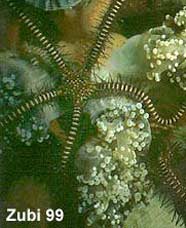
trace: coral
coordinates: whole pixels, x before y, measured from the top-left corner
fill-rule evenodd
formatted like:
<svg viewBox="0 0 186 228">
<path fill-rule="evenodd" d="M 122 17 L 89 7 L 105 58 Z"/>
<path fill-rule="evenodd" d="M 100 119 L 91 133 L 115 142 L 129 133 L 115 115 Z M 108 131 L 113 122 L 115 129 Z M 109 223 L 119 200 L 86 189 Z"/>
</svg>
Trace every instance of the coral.
<svg viewBox="0 0 186 228">
<path fill-rule="evenodd" d="M 178 12 L 174 18 L 168 15 L 167 14 L 166 19 L 162 26 L 150 29 L 148 32 L 141 35 L 137 35 L 131 38 L 123 45 L 119 48 L 113 51 L 111 57 L 107 60 L 106 64 L 99 69 L 96 69 L 96 74 L 102 79 L 108 81 L 111 74 L 113 80 L 117 80 L 118 73 L 121 74 L 121 78 L 124 80 L 136 80 L 145 81 L 144 75 L 146 74 L 147 78 L 159 82 L 163 77 L 167 76 L 167 77 L 171 83 L 177 83 L 181 89 L 185 90 L 185 30 L 184 26 L 185 14 L 185 8 L 184 8 Z M 149 88 L 153 85 L 149 84 Z"/>
<path fill-rule="evenodd" d="M 110 51 L 109 59 L 105 59 L 105 61 L 100 67 L 95 69 L 95 74 L 92 74 L 92 80 L 95 81 L 101 82 L 103 80 L 108 82 L 112 79 L 114 82 L 118 81 L 118 75 L 120 75 L 121 82 L 122 81 L 138 80 L 142 81 L 144 77 L 144 75 L 148 69 L 148 67 L 145 56 L 145 53 L 143 49 L 144 43 L 143 45 L 144 41 L 143 35 L 136 35 L 127 40 L 127 39 L 123 37 L 119 43 L 119 45 L 114 48 Z M 146 89 L 148 88 L 143 88 Z"/>
<path fill-rule="evenodd" d="M 6 63 L 0 65 L 2 66 L 1 68 L 0 75 L 1 73 L 0 82 L 0 91 L 1 99 L 0 97 L 1 114 L 0 113 L 1 118 L 6 114 L 7 114 L 8 109 L 6 108 L 10 108 L 20 104 L 21 102 L 21 96 L 22 96 L 24 92 L 22 88 L 21 90 L 21 87 L 19 79 L 20 76 L 16 69 L 5 69 L 7 68 L 5 64 Z M 3 66 L 4 64 L 4 68 Z"/>
<path fill-rule="evenodd" d="M 48 140 L 50 136 L 50 133 L 48 127 L 45 122 L 41 122 L 42 117 L 38 115 L 35 115 L 31 113 L 31 117 L 30 115 L 28 119 L 22 118 L 14 131 L 13 129 L 11 132 L 7 129 L 6 128 L 1 138 L 1 143 L 2 141 L 4 142 L 0 145 L 6 144 L 6 146 L 11 146 L 15 140 L 16 139 L 18 144 L 18 142 L 25 144 L 27 146 L 31 146 L 34 142 L 43 143 L 43 141 Z M 5 151 L 7 150 L 5 146 Z"/>
<path fill-rule="evenodd" d="M 133 143 L 134 139 L 138 139 L 143 138 L 141 143 L 145 144 L 143 147 L 147 146 L 150 142 L 150 129 L 148 121 L 149 115 L 147 112 L 146 114 L 140 102 L 136 104 L 129 99 L 124 98 L 126 97 L 120 98 L 109 97 L 104 99 L 90 101 L 85 108 L 85 112 L 86 111 L 90 112 L 92 122 L 97 124 L 98 131 L 102 133 L 102 138 L 104 135 L 104 138 L 107 143 L 111 143 L 115 139 L 114 135 L 120 132 L 125 132 L 126 136 L 120 134 L 121 139 L 119 144 L 125 143 L 134 147 Z M 138 146 L 131 148 L 133 150 L 137 148 L 140 152 L 143 149 L 140 147 L 140 140 Z"/>
<path fill-rule="evenodd" d="M 1 118 L 7 114 L 9 109 L 11 109 L 19 105 L 32 94 L 36 94 L 42 90 L 43 90 L 43 86 L 52 88 L 52 83 L 49 83 L 48 75 L 45 73 L 29 66 L 26 62 L 18 60 L 18 57 L 7 52 L 8 53 L 1 54 L 0 59 L 1 68 L 0 87 L 0 92 L 1 96 L 0 103 L 1 110 L 2 110 L 0 114 Z M 10 144 L 12 139 L 22 142 L 29 146 L 35 141 L 40 143 L 49 138 L 49 125 L 50 121 L 57 118 L 59 114 L 58 113 L 56 105 L 51 103 L 50 105 L 46 105 L 36 110 L 32 111 L 29 115 L 22 117 L 16 128 L 11 131 L 9 129 L 5 129 L 4 133 L 1 136 L 1 140 L 5 141 L 2 144 L 6 143 L 7 145 Z"/>
<path fill-rule="evenodd" d="M 153 80 L 159 82 L 163 76 L 168 76 L 171 83 L 175 82 L 184 90 L 186 90 L 185 61 L 185 32 L 186 8 L 184 8 L 178 12 L 174 18 L 168 15 L 166 16 L 166 20 L 162 26 L 157 28 L 151 29 L 149 32 L 149 38 L 147 42 L 144 46 L 146 52 L 146 56 L 149 61 L 151 71 L 150 69 L 147 73 L 148 79 Z"/>
<path fill-rule="evenodd" d="M 79 190 L 80 194 L 80 200 L 79 213 L 88 213 L 87 220 L 87 225 L 93 227 L 105 227 L 108 225 L 114 227 L 122 227 L 123 221 L 134 207 L 142 203 L 146 204 L 148 203 L 152 193 L 151 185 L 147 177 L 148 172 L 144 163 L 137 161 L 139 157 L 143 155 L 147 149 L 151 141 L 149 124 L 148 123 L 148 114 L 144 112 L 140 103 L 136 104 L 125 98 L 112 98 L 90 101 L 85 109 L 90 112 L 92 121 L 96 124 L 98 132 L 97 138 L 92 140 L 87 143 L 80 149 L 76 163 L 79 174 L 77 178 L 80 184 Z M 89 213 L 90 207 L 92 209 Z"/>
<path fill-rule="evenodd" d="M 75 161 L 78 174 L 77 180 L 79 184 L 80 202 L 79 210 L 87 219 L 87 225 L 104 227 L 108 225 L 112 227 L 122 226 L 127 216 L 135 207 L 148 204 L 152 193 L 151 182 L 148 178 L 151 170 L 144 162 L 145 158 L 150 156 L 152 139 L 151 134 L 162 132 L 168 134 L 184 119 L 186 107 L 184 98 L 179 102 L 179 106 L 173 115 L 162 115 L 155 106 L 161 101 L 148 94 L 150 85 L 146 82 L 144 90 L 138 80 L 144 72 L 152 75 L 150 66 L 151 54 L 158 52 L 154 47 L 153 39 L 155 35 L 155 46 L 158 31 L 163 29 L 171 31 L 168 35 L 173 36 L 174 45 L 172 46 L 174 54 L 181 39 L 175 37 L 182 36 L 185 30 L 179 24 L 184 18 L 184 10 L 175 17 L 176 21 L 169 26 L 168 22 L 160 28 L 156 28 L 145 34 L 132 38 L 123 45 L 125 39 L 123 37 L 118 43 L 124 46 L 113 51 L 112 67 L 121 55 L 125 57 L 125 63 L 118 61 L 120 66 L 114 69 L 114 76 L 112 70 L 105 68 L 106 74 L 105 78 L 99 63 L 109 63 L 105 61 L 99 61 L 104 53 L 110 54 L 107 48 L 107 44 L 111 39 L 110 35 L 113 34 L 113 27 L 123 7 L 126 8 L 131 5 L 135 8 L 130 0 L 114 0 L 106 7 L 101 21 L 97 24 L 94 19 L 89 23 L 96 24 L 97 29 L 89 45 L 90 47 L 82 61 L 71 63 L 65 53 L 65 48 L 61 45 L 60 51 L 54 42 L 40 29 L 40 25 L 35 18 L 31 18 L 26 8 L 13 0 L 6 0 L 7 7 L 17 16 L 37 42 L 39 48 L 36 52 L 47 66 L 44 72 L 38 68 L 43 65 L 38 62 L 36 68 L 21 60 L 15 62 L 24 69 L 30 69 L 23 76 L 24 97 L 21 103 L 10 109 L 0 120 L 1 131 L 4 132 L 4 128 L 17 130 L 18 136 L 29 145 L 33 141 L 30 137 L 30 133 L 38 141 L 44 141 L 48 136 L 46 130 L 51 122 L 60 116 L 64 109 L 68 112 L 68 121 L 63 120 L 61 128 L 64 135 L 64 144 L 61 148 L 60 166 L 55 175 L 60 178 L 63 184 L 71 180 Z M 154 153 L 160 159 L 160 174 L 156 173 L 161 183 L 160 177 L 166 177 L 168 169 L 168 180 L 164 182 L 174 194 L 177 175 L 171 164 L 164 169 L 167 161 L 167 150 L 165 157 L 160 153 Z M 83 120 L 81 119 L 87 114 L 90 118 L 92 124 L 96 129 L 96 134 L 83 142 L 79 136 Z M 165 66 L 156 79 L 160 80 L 169 65 L 166 58 L 165 64 L 156 61 L 157 67 Z M 41 124 L 38 119 L 34 119 L 34 111 L 43 120 Z M 184 61 L 184 54 L 179 46 L 178 53 Z M 5 87 L 13 82 L 5 79 Z M 50 113 L 48 104 L 54 104 Z M 159 94 L 160 88 L 156 85 L 156 93 Z M 63 105 L 69 103 L 70 111 Z M 185 211 L 179 211 L 179 219 Z M 31 131 L 34 122 L 34 128 L 39 131 Z M 175 193 L 173 203 L 177 203 Z M 93 6 L 95 15 L 97 8 Z M 158 149 L 162 146 L 158 141 Z M 185 196 L 185 186 L 182 192 Z M 146 79 L 143 74 L 142 81 Z M 129 81 L 136 80 L 134 84 Z M 28 124 L 27 118 L 31 116 Z M 160 39 L 165 39 L 160 35 Z M 128 64 L 128 69 L 124 69 Z M 177 192 L 181 189 L 176 188 Z M 143 52 L 139 53 L 142 48 Z M 130 51 L 134 48 L 134 52 Z"/>
<path fill-rule="evenodd" d="M 89 173 L 77 177 L 81 185 L 78 189 L 81 195 L 80 200 L 79 213 L 84 213 L 88 214 L 87 219 L 87 225 L 93 227 L 106 227 L 106 225 L 114 227 L 122 227 L 123 223 L 125 219 L 134 207 L 143 203 L 148 204 L 150 197 L 151 199 L 152 193 L 150 190 L 150 185 L 148 180 L 146 179 L 147 171 L 144 164 L 142 162 L 140 165 L 135 161 L 135 153 L 131 153 L 131 157 L 134 156 L 133 160 L 126 155 L 122 162 L 121 158 L 120 162 L 116 162 L 112 161 L 112 151 L 106 150 L 100 146 L 91 147 L 93 146 L 87 145 L 87 150 L 91 151 L 88 159 L 95 160 L 95 156 L 101 158 L 96 162 L 97 164 L 89 167 Z"/>
<path fill-rule="evenodd" d="M 40 122 L 41 117 L 37 119 L 32 115 L 32 116 L 29 120 L 29 122 L 24 121 L 24 122 L 19 123 L 19 124 L 16 129 L 18 136 L 19 139 L 20 137 L 20 141 L 25 143 L 26 145 L 30 146 L 33 140 L 36 139 L 37 141 L 37 142 L 41 143 L 45 140 L 49 139 L 50 136 L 47 130 L 48 130 L 46 125 L 45 124 Z M 29 126 L 30 125 L 32 126 Z"/>
</svg>

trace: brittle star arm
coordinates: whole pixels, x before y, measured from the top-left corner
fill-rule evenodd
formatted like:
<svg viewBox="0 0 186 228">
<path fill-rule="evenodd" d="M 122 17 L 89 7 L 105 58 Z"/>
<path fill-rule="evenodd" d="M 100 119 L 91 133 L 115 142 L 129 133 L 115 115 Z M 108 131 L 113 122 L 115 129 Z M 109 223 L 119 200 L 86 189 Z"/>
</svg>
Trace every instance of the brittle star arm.
<svg viewBox="0 0 186 228">
<path fill-rule="evenodd" d="M 167 150 L 162 152 L 159 159 L 159 165 L 160 169 L 159 171 L 160 175 L 163 180 L 164 185 L 168 186 L 170 189 L 172 193 L 176 198 L 178 201 L 180 206 L 180 202 L 185 208 L 186 202 L 186 187 L 183 182 L 177 174 L 172 168 L 171 165 L 171 161 L 173 157 L 174 151 L 177 150 L 179 145 L 175 144 L 174 146 L 173 144 L 173 148 L 167 148 Z M 177 216 L 177 220 L 176 222 L 178 223 L 181 216 Z M 173 217 L 173 219 L 176 218 L 176 212 L 175 210 Z"/>
<path fill-rule="evenodd" d="M 141 90 L 129 84 L 121 82 L 104 82 L 102 83 L 97 83 L 96 85 L 96 89 L 100 97 L 103 93 L 105 97 L 105 92 L 108 93 L 112 95 L 116 94 L 121 94 L 126 95 L 142 103 L 145 107 L 150 116 L 150 120 L 154 123 L 156 123 L 161 126 L 171 127 L 175 124 L 185 115 L 186 111 L 186 104 L 183 104 L 176 114 L 169 118 L 164 118 L 160 116 L 153 104 L 152 101 L 147 94 L 146 94 Z"/>
<path fill-rule="evenodd" d="M 26 113 L 35 108 L 45 103 L 52 101 L 58 97 L 63 95 L 63 93 L 62 89 L 58 89 L 42 93 L 39 95 L 27 101 L 23 104 L 22 104 L 16 108 L 2 119 L 0 121 L 0 127 L 2 127 L 2 128 L 8 125 L 17 120 Z"/>
<path fill-rule="evenodd" d="M 86 73 L 91 71 L 91 70 L 97 62 L 100 55 L 104 50 L 106 42 L 108 41 L 110 34 L 111 29 L 116 18 L 121 8 L 125 2 L 127 0 L 113 0 L 103 18 L 102 21 L 97 30 L 97 35 L 94 42 L 92 46 L 88 52 L 87 57 L 85 57 L 85 61 L 82 68 L 82 75 L 84 75 Z"/>
<path fill-rule="evenodd" d="M 104 96 L 105 98 L 105 93 L 111 93 L 109 94 L 114 95 L 121 94 L 126 95 L 142 103 L 148 111 L 152 120 L 158 124 L 158 125 L 167 127 L 171 127 L 185 114 L 186 110 L 186 105 L 183 105 L 180 109 L 173 117 L 166 119 L 162 118 L 158 113 L 155 108 L 151 100 L 148 95 L 147 95 L 141 90 L 131 85 L 126 83 L 116 82 L 107 82 L 109 83 L 103 82 L 105 83 L 99 83 L 95 84 L 95 89 L 92 95 L 98 95 L 99 97 Z M 67 174 L 65 173 L 67 164 L 68 166 L 69 158 L 73 149 L 74 143 L 76 138 L 82 111 L 82 107 L 78 104 L 79 103 L 75 104 L 74 109 L 71 128 L 68 135 L 65 148 L 62 154 L 61 167 L 63 174 Z"/>
<path fill-rule="evenodd" d="M 161 175 L 165 181 L 165 183 L 171 187 L 176 195 L 179 197 L 186 203 L 186 187 L 182 185 L 182 184 L 179 178 L 176 173 L 175 174 L 171 167 L 171 159 L 173 155 L 173 151 L 170 150 L 170 149 L 165 152 L 167 153 L 161 153 L 161 155 L 159 159 L 159 162 L 161 170 Z"/>
<path fill-rule="evenodd" d="M 66 167 L 68 166 L 70 156 L 73 149 L 74 143 L 76 139 L 77 134 L 80 121 L 80 119 L 82 111 L 82 107 L 77 103 L 76 103 L 73 110 L 72 120 L 70 129 L 66 142 L 64 150 L 62 153 L 61 162 L 61 170 L 63 175 L 67 175 L 66 171 Z"/>
<path fill-rule="evenodd" d="M 64 59 L 64 57 L 52 44 L 47 38 L 40 30 L 37 26 L 36 23 L 34 23 L 24 11 L 19 8 L 13 0 L 5 0 L 8 5 L 18 16 L 22 23 L 26 25 L 27 27 L 37 39 L 40 43 L 42 47 L 44 50 L 53 61 L 60 69 L 63 76 L 67 81 L 73 77 L 73 73 L 71 69 L 69 67 Z"/>
</svg>

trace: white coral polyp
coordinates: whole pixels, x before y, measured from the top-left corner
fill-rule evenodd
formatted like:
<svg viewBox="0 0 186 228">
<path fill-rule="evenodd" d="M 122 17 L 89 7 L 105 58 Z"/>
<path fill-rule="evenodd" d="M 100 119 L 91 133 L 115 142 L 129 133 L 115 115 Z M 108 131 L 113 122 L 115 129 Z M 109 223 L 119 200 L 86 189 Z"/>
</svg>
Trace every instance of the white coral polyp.
<svg viewBox="0 0 186 228">
<path fill-rule="evenodd" d="M 186 7 L 184 7 L 182 11 L 181 9 L 176 15 L 174 19 L 175 24 L 177 24 L 179 26 L 184 26 L 186 29 Z"/>
<path fill-rule="evenodd" d="M 186 78 L 185 74 L 186 60 L 185 62 L 186 56 L 186 7 L 184 7 L 183 10 L 180 10 L 173 19 L 176 26 L 181 27 L 179 32 L 172 27 L 168 26 L 169 25 L 164 24 L 160 27 L 151 29 L 149 31 L 147 43 L 143 46 L 146 53 L 146 57 L 149 62 L 149 69 L 150 69 L 147 73 L 147 79 L 154 80 L 158 82 L 162 79 L 163 75 L 167 75 L 171 83 L 177 83 L 182 89 L 186 91 Z M 172 20 L 171 16 L 167 15 L 165 20 Z"/>
<path fill-rule="evenodd" d="M 140 103 L 135 103 L 125 98 L 110 98 L 90 101 L 86 107 L 86 111 L 90 113 L 92 121 L 97 127 L 98 131 L 98 135 L 83 146 L 78 153 L 76 163 L 78 174 L 77 179 L 79 183 L 79 195 L 80 193 L 79 213 L 85 213 L 89 211 L 87 218 L 87 225 L 93 227 L 105 227 L 109 224 L 110 227 L 122 227 L 125 219 L 136 205 L 143 205 L 149 202 L 152 192 L 151 185 L 147 177 L 148 173 L 145 164 L 138 162 L 138 154 L 143 154 L 143 151 L 147 150 L 151 140 L 151 134 L 148 122 L 148 116 Z"/>
</svg>

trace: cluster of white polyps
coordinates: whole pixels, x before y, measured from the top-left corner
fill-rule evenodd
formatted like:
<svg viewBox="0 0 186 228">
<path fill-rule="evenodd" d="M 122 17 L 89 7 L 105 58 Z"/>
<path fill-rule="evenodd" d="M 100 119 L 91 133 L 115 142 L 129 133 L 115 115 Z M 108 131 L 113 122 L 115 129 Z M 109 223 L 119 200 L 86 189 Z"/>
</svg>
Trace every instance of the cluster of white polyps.
<svg viewBox="0 0 186 228">
<path fill-rule="evenodd" d="M 3 117 L 7 112 L 8 108 L 13 107 L 21 103 L 21 96 L 23 95 L 23 91 L 20 87 L 20 83 L 18 81 L 19 77 L 16 73 L 8 72 L 7 71 L 7 75 L 4 75 L 3 72 L 0 72 L 0 107 L 1 111 L 0 116 L 2 119 Z"/>
<path fill-rule="evenodd" d="M 148 35 L 148 40 L 144 47 L 146 54 L 146 56 L 149 62 L 149 70 L 147 74 L 148 79 L 153 80 L 153 79 L 158 82 L 161 80 L 163 75 L 167 75 L 171 83 L 175 82 L 184 90 L 186 90 L 186 60 L 185 62 L 186 56 L 186 7 L 184 7 L 183 10 L 179 11 L 174 18 L 170 18 L 172 17 L 167 14 L 165 23 L 161 27 L 150 29 Z M 171 21 L 171 23 L 168 22 Z M 174 24 L 174 26 L 171 25 Z"/>
<path fill-rule="evenodd" d="M 148 203 L 152 193 L 151 185 L 147 177 L 148 173 L 145 164 L 139 161 L 138 153 L 142 155 L 144 151 L 148 148 L 151 138 L 150 129 L 148 123 L 148 115 L 143 109 L 141 103 L 135 103 L 124 98 L 106 98 L 99 100 L 90 101 L 86 109 L 91 113 L 92 121 L 96 124 L 98 131 L 98 135 L 83 146 L 78 153 L 76 163 L 78 174 L 77 179 L 79 183 L 79 192 L 80 196 L 79 213 L 87 213 L 87 226 L 96 227 L 122 227 L 125 219 L 135 206 L 143 206 Z"/>
<path fill-rule="evenodd" d="M 21 104 L 25 103 L 25 101 L 40 93 L 45 90 L 49 90 L 54 88 L 55 80 L 51 80 L 48 74 L 44 71 L 36 67 L 33 67 L 25 61 L 20 59 L 19 57 L 13 53 L 9 52 L 2 52 L 0 56 L 0 118 L 2 119 L 13 110 L 17 108 Z M 18 143 L 22 143 L 29 147 L 33 143 L 41 143 L 49 138 L 49 130 L 48 130 L 50 121 L 57 118 L 59 115 L 58 109 L 56 103 L 52 102 L 50 104 L 42 105 L 26 113 L 16 124 L 17 128 L 16 129 L 14 125 L 10 125 L 11 131 L 9 127 L 5 129 L 0 137 L 0 141 L 1 140 L 5 146 L 12 146 L 12 140 L 16 139 Z"/>
<path fill-rule="evenodd" d="M 180 10 L 176 15 L 174 19 L 175 24 L 180 27 L 180 26 L 184 26 L 185 29 L 186 27 L 186 6 L 182 9 L 184 10 Z"/>
<path fill-rule="evenodd" d="M 20 122 L 16 128 L 16 133 L 18 137 L 19 140 L 27 146 L 32 146 L 30 145 L 34 142 L 42 143 L 46 140 L 49 139 L 50 135 L 49 132 L 48 127 L 45 121 L 43 121 L 41 115 L 40 117 L 38 116 L 40 115 L 30 116 L 29 120 L 27 120 L 23 118 Z"/>
</svg>

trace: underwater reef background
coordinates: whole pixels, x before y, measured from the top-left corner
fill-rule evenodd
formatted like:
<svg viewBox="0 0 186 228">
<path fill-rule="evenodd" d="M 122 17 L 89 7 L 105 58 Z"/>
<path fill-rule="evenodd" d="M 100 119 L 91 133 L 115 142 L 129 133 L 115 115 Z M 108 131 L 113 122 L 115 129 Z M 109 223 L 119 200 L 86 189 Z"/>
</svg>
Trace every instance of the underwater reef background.
<svg viewBox="0 0 186 228">
<path fill-rule="evenodd" d="M 0 173 L 0 194 L 1 214 L 5 215 L 6 208 L 14 207 L 21 211 L 30 208 L 40 208 L 43 214 L 47 208 L 62 208 L 64 212 L 64 220 L 60 223 L 56 221 L 49 223 L 43 220 L 39 223 L 6 223 L 3 217 L 0 222 L 2 227 L 53 227 L 134 228 L 169 228 L 186 227 L 186 90 L 186 0 L 180 0 L 70 0 L 5 0 L 0 2 Z"/>
</svg>

